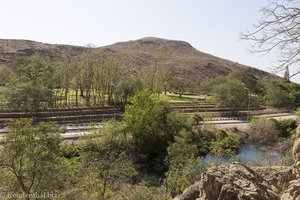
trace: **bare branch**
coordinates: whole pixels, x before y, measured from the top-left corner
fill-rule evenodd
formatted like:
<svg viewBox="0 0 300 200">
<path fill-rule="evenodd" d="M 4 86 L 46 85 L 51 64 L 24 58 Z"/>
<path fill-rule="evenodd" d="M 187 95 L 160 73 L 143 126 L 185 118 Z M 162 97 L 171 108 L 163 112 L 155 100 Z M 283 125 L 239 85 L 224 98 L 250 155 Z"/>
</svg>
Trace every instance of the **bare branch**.
<svg viewBox="0 0 300 200">
<path fill-rule="evenodd" d="M 246 32 L 241 34 L 241 38 L 245 40 L 249 40 L 251 44 L 251 53 L 262 53 L 267 54 L 271 52 L 279 52 L 278 62 L 278 66 L 273 70 L 277 72 L 284 70 L 287 65 L 291 66 L 294 65 L 294 66 L 300 63 L 300 0 L 270 0 L 268 5 L 260 10 L 262 17 L 260 21 L 254 26 L 254 30 L 252 31 L 247 30 Z M 297 72 L 294 74 L 298 74 Z"/>
</svg>

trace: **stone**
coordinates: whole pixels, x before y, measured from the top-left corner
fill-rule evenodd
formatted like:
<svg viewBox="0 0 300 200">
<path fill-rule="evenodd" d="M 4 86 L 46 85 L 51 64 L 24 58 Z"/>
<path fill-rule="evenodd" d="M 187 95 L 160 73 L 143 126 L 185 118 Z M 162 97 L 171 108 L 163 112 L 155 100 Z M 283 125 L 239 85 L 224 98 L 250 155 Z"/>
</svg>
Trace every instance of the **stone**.
<svg viewBox="0 0 300 200">
<path fill-rule="evenodd" d="M 244 199 L 267 200 L 274 200 L 279 199 L 278 194 L 277 188 L 268 183 L 263 177 L 250 168 L 244 165 L 237 163 L 233 164 L 223 164 L 212 167 L 207 172 L 202 175 L 200 186 L 200 191 L 199 200 L 229 200 L 236 199 L 240 200 Z"/>
<path fill-rule="evenodd" d="M 297 138 L 294 143 L 292 151 L 293 154 L 293 158 L 296 164 L 299 160 L 300 162 L 300 138 Z"/>
<path fill-rule="evenodd" d="M 253 200 L 300 200 L 300 126 L 297 127 L 297 138 L 293 146 L 293 156 L 295 163 L 293 166 L 274 166 L 256 167 L 252 166 L 250 167 L 246 165 L 238 163 L 226 164 L 220 164 L 212 167 L 202 174 L 200 180 L 185 190 L 181 196 L 174 198 L 177 200 Z"/>
<path fill-rule="evenodd" d="M 193 200 L 198 198 L 200 193 L 199 188 L 199 186 L 200 182 L 196 182 L 196 183 L 184 190 L 183 194 L 177 199 L 180 200 Z"/>
</svg>

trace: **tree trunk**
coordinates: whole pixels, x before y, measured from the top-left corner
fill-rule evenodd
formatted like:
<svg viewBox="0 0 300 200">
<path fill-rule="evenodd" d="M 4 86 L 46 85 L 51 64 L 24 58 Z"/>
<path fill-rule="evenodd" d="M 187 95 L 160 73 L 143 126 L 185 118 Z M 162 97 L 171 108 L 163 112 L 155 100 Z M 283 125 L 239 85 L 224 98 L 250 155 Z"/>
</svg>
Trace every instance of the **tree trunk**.
<svg viewBox="0 0 300 200">
<path fill-rule="evenodd" d="M 78 88 L 76 86 L 75 93 L 75 102 L 77 108 L 78 106 Z"/>
<path fill-rule="evenodd" d="M 184 91 L 179 91 L 179 98 L 182 98 L 183 92 Z"/>
</svg>

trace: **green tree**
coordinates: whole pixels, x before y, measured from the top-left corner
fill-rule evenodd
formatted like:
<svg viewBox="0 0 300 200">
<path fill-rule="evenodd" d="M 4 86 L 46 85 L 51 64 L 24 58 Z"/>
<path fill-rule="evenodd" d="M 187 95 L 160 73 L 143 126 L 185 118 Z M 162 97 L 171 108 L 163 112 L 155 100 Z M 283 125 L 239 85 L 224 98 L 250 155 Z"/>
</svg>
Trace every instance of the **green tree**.
<svg viewBox="0 0 300 200">
<path fill-rule="evenodd" d="M 59 157 L 60 153 L 60 137 L 57 128 L 49 124 L 43 123 L 33 128 L 31 120 L 14 120 L 16 121 L 11 121 L 9 125 L 10 129 L 4 140 L 4 147 L 1 153 L 1 168 L 8 176 L 12 185 L 11 186 L 8 191 L 1 191 L 4 192 L 22 192 L 26 195 L 26 199 L 31 199 L 30 194 L 37 192 L 39 193 L 46 192 L 55 191 L 62 186 L 61 167 L 61 162 Z"/>
<path fill-rule="evenodd" d="M 232 115 L 236 114 L 239 109 L 244 108 L 246 107 L 249 102 L 249 94 L 244 84 L 240 81 L 236 79 L 231 78 L 227 78 L 223 83 L 215 87 L 214 90 L 215 99 L 220 107 L 223 107 L 230 108 Z"/>
<path fill-rule="evenodd" d="M 290 82 L 285 84 L 287 84 L 288 92 L 289 90 L 289 95 L 293 103 L 294 107 L 294 108 L 300 105 L 300 84 L 296 83 Z"/>
<path fill-rule="evenodd" d="M 290 75 L 289 70 L 289 66 L 286 66 L 286 68 L 284 74 L 284 79 L 286 82 L 290 82 Z"/>
<path fill-rule="evenodd" d="M 128 184 L 132 183 L 134 177 L 138 175 L 132 163 L 128 158 L 128 151 L 130 148 L 130 143 L 128 143 L 126 135 L 125 136 L 119 123 L 120 122 L 113 121 L 109 121 L 104 123 L 102 128 L 98 130 L 95 134 L 88 136 L 84 139 L 84 143 L 82 147 L 82 158 L 83 160 L 82 179 L 78 184 L 82 194 L 86 195 L 90 198 L 107 199 L 119 190 L 127 183 Z"/>
<path fill-rule="evenodd" d="M 193 82 L 190 80 L 185 78 L 179 77 L 174 77 L 171 81 L 171 87 L 173 91 L 178 93 L 180 99 L 184 93 L 185 92 L 192 92 L 194 87 L 193 86 Z"/>
<path fill-rule="evenodd" d="M 198 152 L 197 145 L 192 143 L 195 141 L 191 141 L 191 132 L 186 131 L 182 131 L 179 136 L 175 136 L 175 142 L 171 144 L 168 148 L 168 153 L 166 161 L 169 165 L 169 169 L 166 173 L 165 183 L 166 193 L 167 197 L 173 197 L 182 193 L 184 189 L 195 181 L 199 179 L 201 174 L 204 170 L 204 166 L 201 161 L 197 154 Z"/>
<path fill-rule="evenodd" d="M 3 65 L 0 64 L 0 86 L 6 86 L 9 81 L 9 78 L 11 71 L 7 66 Z"/>
<path fill-rule="evenodd" d="M 153 162 L 157 159 L 163 159 L 165 155 L 169 143 L 174 141 L 174 138 L 184 126 L 185 124 L 182 117 L 177 114 L 171 113 L 170 107 L 166 102 L 159 100 L 157 96 L 152 95 L 149 90 L 145 90 L 138 93 L 132 98 L 130 100 L 131 105 L 126 106 L 125 111 L 124 121 L 126 125 L 125 129 L 128 134 L 132 135 L 134 147 L 137 154 L 140 154 L 145 156 L 149 162 Z"/>
<path fill-rule="evenodd" d="M 171 84 L 175 76 L 175 70 L 173 66 L 168 65 L 164 62 L 163 55 L 163 49 L 158 49 L 157 53 L 154 59 L 154 63 L 151 65 L 149 67 L 142 75 L 142 79 L 144 82 L 145 87 L 150 89 L 153 92 L 158 94 L 158 95 L 162 92 L 166 93 L 167 91 L 171 89 Z"/>
<path fill-rule="evenodd" d="M 55 93 L 56 96 L 55 106 L 57 106 L 57 102 L 56 101 L 59 100 L 60 102 L 60 106 L 68 106 L 69 102 L 69 94 L 72 88 L 72 82 L 75 76 L 74 71 L 77 67 L 77 63 L 75 58 L 72 59 L 69 55 L 65 54 L 63 54 L 58 60 L 56 63 L 56 68 L 54 72 L 54 88 L 56 88 L 57 89 Z M 74 86 L 74 90 L 76 90 Z"/>
<path fill-rule="evenodd" d="M 234 78 L 244 83 L 245 85 L 251 92 L 252 93 L 258 94 L 260 91 L 258 85 L 259 87 L 258 81 L 258 77 L 254 75 L 255 73 L 255 72 L 254 68 L 243 68 L 241 69 L 240 69 L 231 73 L 230 75 Z"/>
<path fill-rule="evenodd" d="M 293 108 L 294 104 L 293 100 L 289 92 L 287 86 L 289 85 L 286 85 L 275 80 L 269 82 L 264 86 L 265 90 L 265 94 L 264 98 L 266 105 L 271 107 L 278 108 L 285 108 L 289 109 Z"/>
<path fill-rule="evenodd" d="M 216 133 L 216 137 L 215 141 L 211 142 L 210 148 L 212 153 L 219 156 L 229 155 L 234 153 L 241 148 L 244 143 L 244 141 L 242 137 L 237 135 L 232 135 L 234 134 L 228 135 L 225 131 L 218 129 L 217 129 L 215 135 Z"/>
<path fill-rule="evenodd" d="M 8 103 L 9 107 L 19 110 L 32 111 L 36 111 L 42 108 L 52 107 L 53 103 L 53 67 L 48 62 L 44 60 L 40 57 L 36 55 L 28 58 L 22 57 L 17 59 L 10 65 L 12 73 L 8 95 Z"/>
<path fill-rule="evenodd" d="M 131 77 L 120 81 L 119 81 L 116 87 L 114 95 L 115 97 L 115 102 L 118 103 L 127 103 L 130 97 L 134 96 L 138 91 L 142 90 L 142 83 L 140 79 Z"/>
<path fill-rule="evenodd" d="M 146 186 L 142 185 L 133 185 L 130 187 L 124 188 L 124 189 L 120 191 L 121 192 L 117 194 L 111 199 L 116 200 L 166 200 L 162 195 L 158 194 L 157 188 L 153 187 Z"/>
</svg>

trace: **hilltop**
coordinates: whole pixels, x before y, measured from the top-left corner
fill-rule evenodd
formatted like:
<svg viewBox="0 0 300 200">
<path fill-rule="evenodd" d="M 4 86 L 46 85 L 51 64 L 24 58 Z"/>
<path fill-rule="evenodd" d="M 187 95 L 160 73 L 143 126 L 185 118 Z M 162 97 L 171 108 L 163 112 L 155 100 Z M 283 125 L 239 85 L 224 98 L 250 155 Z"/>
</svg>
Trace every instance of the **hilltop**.
<svg viewBox="0 0 300 200">
<path fill-rule="evenodd" d="M 226 75 L 233 71 L 249 67 L 244 65 L 214 56 L 200 51 L 191 46 L 189 43 L 183 41 L 171 40 L 149 37 L 123 42 L 119 42 L 108 46 L 98 47 L 105 55 L 114 57 L 127 69 L 130 74 L 136 74 L 144 70 L 155 63 L 155 59 L 161 55 L 162 59 L 160 61 L 162 65 L 174 68 L 177 75 L 186 78 L 201 80 L 205 78 L 210 78 L 222 75 Z M 29 56 L 38 53 L 51 59 L 60 55 L 65 54 L 72 56 L 76 56 L 80 55 L 88 49 L 86 47 L 66 45 L 49 44 L 26 40 L 14 40 L 0 39 L 0 65 L 6 65 L 11 60 L 17 56 Z M 263 76 L 268 75 L 268 73 L 251 67 L 254 76 Z"/>
</svg>

